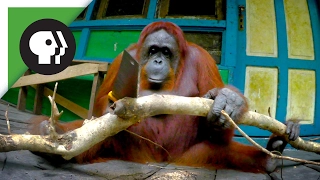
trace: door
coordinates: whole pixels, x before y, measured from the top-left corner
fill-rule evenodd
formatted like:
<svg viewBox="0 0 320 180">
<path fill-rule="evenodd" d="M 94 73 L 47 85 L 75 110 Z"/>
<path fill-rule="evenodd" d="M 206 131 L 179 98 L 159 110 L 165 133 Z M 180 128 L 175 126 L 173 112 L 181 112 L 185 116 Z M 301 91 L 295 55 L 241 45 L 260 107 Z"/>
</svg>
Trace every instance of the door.
<svg viewBox="0 0 320 180">
<path fill-rule="evenodd" d="M 283 123 L 287 119 L 293 118 L 301 120 L 301 136 L 320 135 L 320 45 L 319 6 L 317 0 L 266 0 L 262 1 L 258 0 L 237 0 L 238 6 L 244 6 L 244 8 L 239 8 L 239 17 L 243 16 L 244 25 L 242 30 L 238 30 L 237 47 L 237 64 L 233 76 L 233 84 L 241 90 L 249 100 L 250 110 L 274 117 Z M 270 132 L 253 127 L 241 126 L 242 129 L 251 136 L 270 136 Z"/>
</svg>

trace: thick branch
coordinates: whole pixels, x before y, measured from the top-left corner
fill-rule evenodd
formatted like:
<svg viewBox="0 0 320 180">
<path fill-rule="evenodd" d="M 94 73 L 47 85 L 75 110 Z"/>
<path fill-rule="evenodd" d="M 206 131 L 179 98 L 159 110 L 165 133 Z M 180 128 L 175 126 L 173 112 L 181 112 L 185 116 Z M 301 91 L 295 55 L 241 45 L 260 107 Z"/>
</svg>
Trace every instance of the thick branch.
<svg viewBox="0 0 320 180">
<path fill-rule="evenodd" d="M 153 94 L 155 95 L 146 96 L 135 99 L 131 98 L 125 98 L 120 100 L 116 102 L 116 107 L 120 107 L 119 110 L 116 108 L 114 113 L 121 117 L 127 118 L 136 116 L 145 117 L 153 116 L 161 114 L 174 114 L 193 115 L 206 117 L 214 101 L 213 100 L 197 97 L 187 97 L 168 95 L 161 95 Z M 250 111 L 244 115 L 244 117 L 237 123 L 240 124 L 258 127 L 258 128 L 262 129 L 267 130 L 280 136 L 284 136 L 286 139 L 294 148 L 307 151 L 313 152 L 320 153 L 320 144 L 315 142 L 307 141 L 304 140 L 299 137 L 296 141 L 289 141 L 288 136 L 285 132 L 286 128 L 286 125 L 275 119 L 265 115 Z"/>
<path fill-rule="evenodd" d="M 84 125 L 80 128 L 62 135 L 58 135 L 57 139 L 53 140 L 48 136 L 26 135 L 0 135 L 0 151 L 29 150 L 63 155 L 64 159 L 69 159 L 87 150 L 94 145 L 108 137 L 112 136 L 147 117 L 163 114 L 178 114 L 202 116 L 206 116 L 212 105 L 213 100 L 196 97 L 185 97 L 169 95 L 155 95 L 146 96 L 135 99 L 136 98 L 124 98 L 118 101 L 114 105 L 114 113 L 118 115 L 108 114 L 92 120 L 86 120 Z M 286 126 L 280 122 L 267 116 L 252 112 L 248 112 L 239 123 L 258 127 L 262 129 L 268 130 L 278 135 L 288 136 L 285 133 Z M 320 144 L 313 142 L 305 141 L 299 138 L 295 141 L 288 141 L 292 146 L 298 149 L 320 153 Z"/>
<path fill-rule="evenodd" d="M 271 156 L 272 158 L 283 159 L 299 162 L 305 163 L 308 164 L 320 165 L 320 162 L 317 162 L 305 160 L 297 158 L 293 158 L 291 157 L 285 156 L 274 154 L 261 146 L 252 139 L 237 126 L 237 125 L 223 109 L 222 112 L 221 112 L 232 125 L 235 129 L 239 131 L 242 136 L 244 137 L 251 143 L 263 152 Z"/>
<path fill-rule="evenodd" d="M 119 118 L 115 115 L 107 114 L 99 118 L 91 120 L 86 120 L 86 123 L 81 127 L 73 131 L 60 135 L 58 135 L 57 139 L 53 140 L 50 136 L 30 135 L 25 134 L 21 135 L 16 134 L 14 135 L 0 135 L 0 151 L 3 152 L 18 150 L 26 150 L 49 153 L 62 155 L 62 157 L 68 160 L 77 155 L 78 155 L 87 150 L 94 145 L 108 137 L 112 136 L 123 130 L 128 128 L 131 125 L 139 121 L 133 118 L 132 119 L 124 120 Z"/>
<path fill-rule="evenodd" d="M 255 126 L 261 129 L 267 130 L 280 136 L 284 136 L 285 137 L 287 142 L 293 147 L 297 149 L 298 149 L 311 152 L 320 153 L 320 144 L 315 142 L 310 141 L 306 141 L 299 137 L 294 141 L 289 141 L 288 136 L 285 132 L 286 128 L 286 125 L 271 117 L 257 113 L 251 111 L 247 113 L 246 113 L 239 123 L 244 125 Z"/>
</svg>

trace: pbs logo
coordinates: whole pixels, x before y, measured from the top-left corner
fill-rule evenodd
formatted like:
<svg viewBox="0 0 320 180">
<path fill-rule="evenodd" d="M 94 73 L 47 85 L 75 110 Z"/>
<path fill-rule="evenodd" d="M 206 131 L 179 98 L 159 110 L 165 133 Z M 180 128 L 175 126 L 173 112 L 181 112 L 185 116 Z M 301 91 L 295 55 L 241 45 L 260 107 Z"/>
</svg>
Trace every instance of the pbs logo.
<svg viewBox="0 0 320 180">
<path fill-rule="evenodd" d="M 49 75 L 55 74 L 61 72 L 70 65 L 74 57 L 76 46 L 74 37 L 72 33 L 68 27 L 59 21 L 52 19 L 41 19 L 29 25 L 23 33 L 20 42 L 20 53 L 23 60 L 28 67 L 32 70 L 40 74 Z"/>
</svg>

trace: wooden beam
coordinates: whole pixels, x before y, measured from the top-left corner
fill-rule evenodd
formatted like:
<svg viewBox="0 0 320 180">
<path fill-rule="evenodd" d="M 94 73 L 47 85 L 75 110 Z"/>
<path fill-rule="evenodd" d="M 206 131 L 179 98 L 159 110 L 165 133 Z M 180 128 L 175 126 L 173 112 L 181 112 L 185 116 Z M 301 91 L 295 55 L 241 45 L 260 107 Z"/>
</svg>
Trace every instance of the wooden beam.
<svg viewBox="0 0 320 180">
<path fill-rule="evenodd" d="M 88 110 L 69 100 L 62 96 L 56 93 L 55 102 L 66 108 L 80 117 L 84 119 L 86 119 L 88 115 Z M 51 96 L 53 95 L 53 91 L 50 89 L 45 87 L 44 90 L 44 96 Z M 32 85 L 33 88 L 36 88 L 36 85 Z"/>
<path fill-rule="evenodd" d="M 92 60 L 82 60 L 74 59 L 71 64 L 73 65 L 85 63 L 89 63 L 100 64 L 109 64 L 109 62 L 102 61 Z"/>
<path fill-rule="evenodd" d="M 22 87 L 19 89 L 18 100 L 17 105 L 17 109 L 21 111 L 25 111 L 26 107 L 26 102 L 28 90 L 28 87 Z M 25 75 L 29 75 L 31 74 L 31 70 L 29 69 L 23 74 Z"/>
<path fill-rule="evenodd" d="M 90 63 L 99 64 L 99 71 L 106 73 L 110 64 L 111 63 L 101 61 L 89 60 L 73 60 L 72 63 L 72 65 L 76 65 L 84 63 Z"/>
<path fill-rule="evenodd" d="M 59 73 L 52 75 L 48 75 L 34 74 L 20 77 L 16 83 L 12 86 L 12 88 L 25 86 L 29 85 L 40 84 L 51 82 L 54 82 L 74 77 L 79 76 L 97 73 L 99 70 L 99 64 L 85 63 L 77 65 L 71 66 L 70 66 L 63 71 Z"/>
<path fill-rule="evenodd" d="M 109 67 L 109 64 L 99 64 L 99 71 L 105 73 L 106 73 Z"/>
<path fill-rule="evenodd" d="M 26 102 L 28 90 L 28 87 L 22 87 L 19 89 L 18 100 L 17 105 L 17 109 L 21 111 L 25 111 L 26 107 Z"/>
<path fill-rule="evenodd" d="M 44 84 L 38 84 L 35 89 L 36 89 L 35 99 L 34 100 L 34 104 L 33 113 L 39 115 L 42 113 L 42 108 L 43 102 L 42 104 L 44 89 Z"/>
<path fill-rule="evenodd" d="M 100 72 L 95 74 L 94 73 L 94 78 L 93 80 L 91 93 L 90 98 L 90 103 L 89 107 L 88 116 L 87 118 L 89 119 L 93 116 L 94 108 L 95 99 L 99 89 L 101 85 L 104 78 L 104 74 Z"/>
</svg>

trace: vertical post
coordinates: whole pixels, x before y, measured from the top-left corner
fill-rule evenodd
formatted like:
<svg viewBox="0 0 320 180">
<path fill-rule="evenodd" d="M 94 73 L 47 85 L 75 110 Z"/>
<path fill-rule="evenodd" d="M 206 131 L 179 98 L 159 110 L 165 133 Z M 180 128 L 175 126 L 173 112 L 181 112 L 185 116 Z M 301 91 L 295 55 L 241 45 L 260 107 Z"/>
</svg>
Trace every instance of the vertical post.
<svg viewBox="0 0 320 180">
<path fill-rule="evenodd" d="M 97 72 L 99 73 L 95 73 L 94 76 L 92 87 L 90 99 L 90 102 L 88 114 L 88 119 L 91 119 L 92 115 L 93 117 L 94 106 L 95 98 L 98 91 L 102 83 L 103 79 L 103 73 L 101 72 Z"/>
<path fill-rule="evenodd" d="M 28 87 L 26 86 L 22 86 L 24 87 L 20 87 L 19 93 L 18 96 L 17 109 L 21 111 L 25 111 L 26 107 L 26 102 L 28 90 Z M 30 75 L 31 74 L 31 70 L 29 68 L 24 74 L 24 76 Z"/>
<path fill-rule="evenodd" d="M 35 96 L 34 103 L 33 113 L 39 115 L 40 115 L 42 111 L 42 107 L 43 103 L 42 103 L 44 92 L 44 84 L 40 84 L 36 85 L 36 92 Z"/>
</svg>

